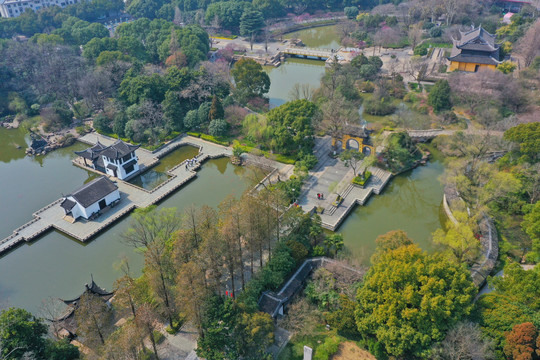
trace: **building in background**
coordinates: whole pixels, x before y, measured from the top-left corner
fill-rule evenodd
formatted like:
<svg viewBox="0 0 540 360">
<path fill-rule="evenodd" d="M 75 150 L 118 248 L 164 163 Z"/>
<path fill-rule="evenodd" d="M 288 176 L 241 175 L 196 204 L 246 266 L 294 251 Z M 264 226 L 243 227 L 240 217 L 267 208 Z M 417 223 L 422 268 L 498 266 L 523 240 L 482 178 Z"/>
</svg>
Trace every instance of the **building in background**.
<svg viewBox="0 0 540 360">
<path fill-rule="evenodd" d="M 499 44 L 495 44 L 495 35 L 490 34 L 480 26 L 478 28 L 465 32 L 461 32 L 461 40 L 453 40 L 453 48 L 451 54 L 448 58 L 450 62 L 449 71 L 459 71 L 476 72 L 482 69 L 496 69 L 497 65 L 501 63 L 499 59 Z"/>
<path fill-rule="evenodd" d="M 55 6 L 64 7 L 68 5 L 74 4 L 82 0 L 0 0 L 0 13 L 1 17 L 6 18 L 10 18 L 17 17 L 26 11 L 26 9 L 30 9 L 34 11 L 37 11 L 44 7 Z"/>
</svg>

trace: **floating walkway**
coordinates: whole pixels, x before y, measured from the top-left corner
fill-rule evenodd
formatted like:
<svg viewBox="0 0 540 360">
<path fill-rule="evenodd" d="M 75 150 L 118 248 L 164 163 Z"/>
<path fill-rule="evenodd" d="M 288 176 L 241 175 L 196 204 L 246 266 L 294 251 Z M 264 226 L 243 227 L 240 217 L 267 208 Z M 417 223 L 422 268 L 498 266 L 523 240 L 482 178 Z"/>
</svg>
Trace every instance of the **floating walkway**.
<svg viewBox="0 0 540 360">
<path fill-rule="evenodd" d="M 186 160 L 166 172 L 171 177 L 150 191 L 121 180 L 113 178 L 117 183 L 120 193 L 120 200 L 119 204 L 105 212 L 98 218 L 91 221 L 81 220 L 71 223 L 64 219 L 65 212 L 60 206 L 61 198 L 34 213 L 31 221 L 14 230 L 13 234 L 0 241 L 0 255 L 23 242 L 32 240 L 51 229 L 56 229 L 82 242 L 87 241 L 116 221 L 136 208 L 143 208 L 158 202 L 185 184 L 196 176 L 196 171 L 206 159 L 233 155 L 230 148 L 211 143 L 194 137 L 183 136 L 175 139 L 153 152 L 143 149 L 136 150 L 136 154 L 139 158 L 140 163 L 147 169 L 159 162 L 160 158 L 180 146 L 189 145 L 199 148 L 198 160 L 197 165 L 186 169 Z M 98 140 L 105 145 L 113 144 L 114 139 L 93 133 L 84 136 L 78 140 L 93 146 Z M 74 164 L 88 170 L 94 170 L 75 160 Z"/>
</svg>

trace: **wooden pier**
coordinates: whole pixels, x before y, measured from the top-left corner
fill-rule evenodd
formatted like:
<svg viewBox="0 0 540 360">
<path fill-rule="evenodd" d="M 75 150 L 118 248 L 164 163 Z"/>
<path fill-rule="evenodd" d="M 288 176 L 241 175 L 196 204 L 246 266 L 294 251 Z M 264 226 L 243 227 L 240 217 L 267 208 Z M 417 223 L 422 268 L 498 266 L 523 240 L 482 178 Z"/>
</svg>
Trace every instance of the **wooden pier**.
<svg viewBox="0 0 540 360">
<path fill-rule="evenodd" d="M 50 229 L 56 229 L 82 242 L 87 241 L 100 232 L 136 208 L 143 208 L 158 202 L 181 187 L 192 179 L 196 177 L 196 171 L 206 159 L 233 155 L 230 148 L 211 143 L 194 137 L 181 136 L 153 152 L 143 149 L 138 149 L 136 153 L 141 164 L 147 169 L 157 163 L 161 157 L 181 146 L 190 145 L 199 148 L 197 165 L 186 168 L 186 160 L 166 172 L 171 177 L 150 191 L 112 177 L 117 183 L 120 193 L 120 202 L 114 207 L 110 208 L 95 220 L 89 221 L 83 219 L 72 223 L 64 219 L 65 212 L 60 206 L 61 198 L 32 214 L 34 219 L 14 230 L 13 234 L 4 239 L 0 240 L 0 254 L 6 252 L 24 242 L 31 241 Z M 108 145 L 116 140 L 97 134 L 93 133 L 84 136 L 79 140 L 93 146 L 98 140 L 103 144 Z M 75 160 L 74 164 L 88 170 L 94 170 Z"/>
</svg>

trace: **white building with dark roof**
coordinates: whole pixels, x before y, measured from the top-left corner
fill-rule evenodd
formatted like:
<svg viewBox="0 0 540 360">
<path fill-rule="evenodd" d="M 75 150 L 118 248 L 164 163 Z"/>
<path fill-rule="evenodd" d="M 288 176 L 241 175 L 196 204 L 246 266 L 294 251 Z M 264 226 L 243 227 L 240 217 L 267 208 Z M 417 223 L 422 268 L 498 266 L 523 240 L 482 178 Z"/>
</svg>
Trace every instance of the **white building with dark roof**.
<svg viewBox="0 0 540 360">
<path fill-rule="evenodd" d="M 119 140 L 110 146 L 106 146 L 98 142 L 90 148 L 80 151 L 74 152 L 78 155 L 82 157 L 86 166 L 90 166 L 94 169 L 119 179 L 124 180 L 138 173 L 139 169 L 138 159 L 134 151 L 140 147 L 137 145 L 132 145 Z"/>
<path fill-rule="evenodd" d="M 79 2 L 79 0 L 0 0 L 0 13 L 1 17 L 6 18 L 11 18 L 20 16 L 26 9 L 30 9 L 36 11 L 42 8 L 52 6 L 58 6 L 63 8 L 68 5 L 74 4 Z"/>
<path fill-rule="evenodd" d="M 105 208 L 114 204 L 120 200 L 120 194 L 117 185 L 105 176 L 102 176 L 91 181 L 75 191 L 71 194 L 64 196 L 63 200 L 60 205 L 64 210 L 66 215 L 72 216 L 75 220 L 82 217 L 88 220 L 93 215 L 98 213 Z"/>
</svg>

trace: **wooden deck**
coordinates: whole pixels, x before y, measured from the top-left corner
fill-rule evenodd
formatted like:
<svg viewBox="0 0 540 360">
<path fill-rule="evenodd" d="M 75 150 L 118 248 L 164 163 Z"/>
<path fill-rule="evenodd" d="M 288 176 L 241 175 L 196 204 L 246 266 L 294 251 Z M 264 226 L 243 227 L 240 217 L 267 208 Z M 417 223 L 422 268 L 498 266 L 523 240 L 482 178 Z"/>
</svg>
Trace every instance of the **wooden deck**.
<svg viewBox="0 0 540 360">
<path fill-rule="evenodd" d="M 65 212 L 60 206 L 61 198 L 34 213 L 31 221 L 14 230 L 13 234 L 4 239 L 0 240 L 0 254 L 10 250 L 25 241 L 30 241 L 47 231 L 51 229 L 56 229 L 82 242 L 87 241 L 100 232 L 136 208 L 143 208 L 158 202 L 178 189 L 195 177 L 201 165 L 206 159 L 232 155 L 232 149 L 218 145 L 193 137 L 185 136 L 179 137 L 153 152 L 143 149 L 135 150 L 141 164 L 148 167 L 155 165 L 161 157 L 180 146 L 189 145 L 199 147 L 198 162 L 196 166 L 186 169 L 184 161 L 168 171 L 169 179 L 150 191 L 112 177 L 117 183 L 120 194 L 120 201 L 116 206 L 109 209 L 93 221 L 80 220 L 72 223 L 64 219 Z M 99 141 L 107 146 L 116 140 L 97 134 L 88 134 L 79 140 L 92 145 Z M 89 168 L 78 162 L 73 162 L 78 166 L 88 170 Z"/>
</svg>

